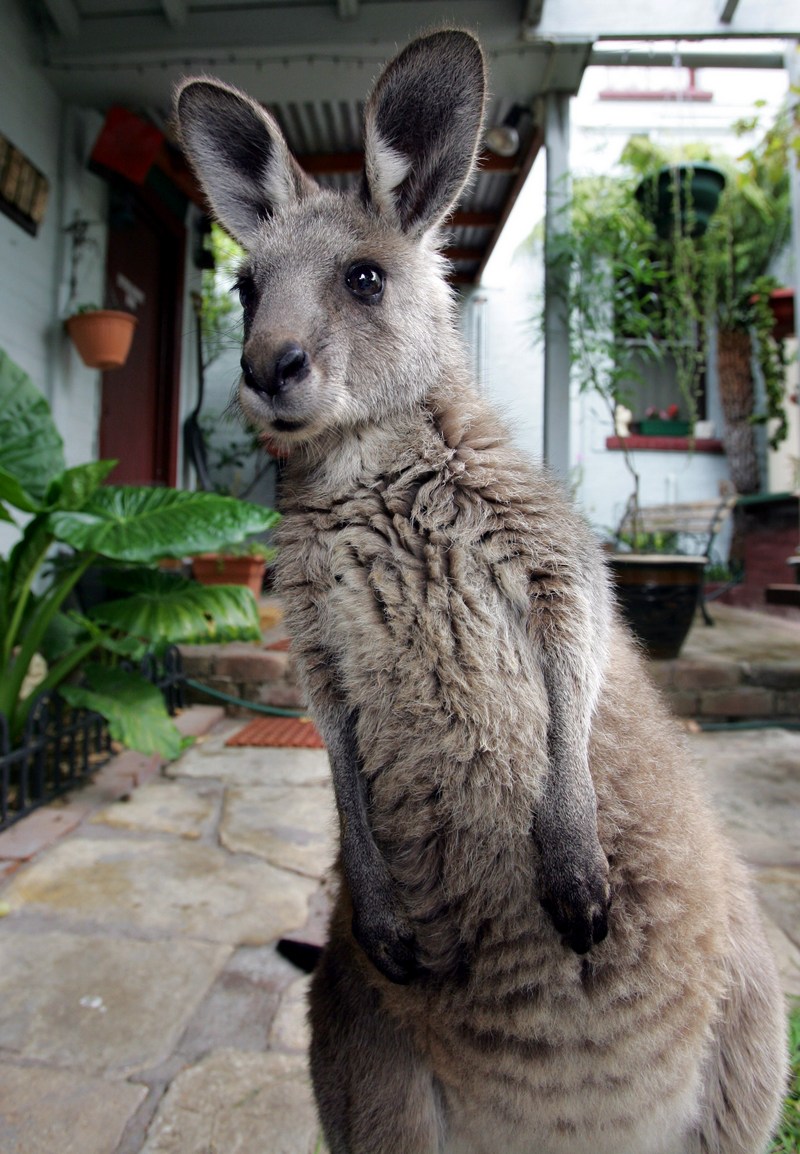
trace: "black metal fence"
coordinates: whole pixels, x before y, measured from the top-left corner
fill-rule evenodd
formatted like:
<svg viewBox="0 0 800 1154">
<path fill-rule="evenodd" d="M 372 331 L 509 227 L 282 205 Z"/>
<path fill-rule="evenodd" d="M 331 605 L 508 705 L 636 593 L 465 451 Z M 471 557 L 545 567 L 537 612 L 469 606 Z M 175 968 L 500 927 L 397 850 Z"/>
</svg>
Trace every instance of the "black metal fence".
<svg viewBox="0 0 800 1154">
<path fill-rule="evenodd" d="M 21 742 L 12 749 L 7 719 L 0 713 L 0 831 L 35 809 L 83 783 L 113 755 L 106 720 L 96 712 L 68 707 L 57 693 L 44 693 L 36 701 L 29 715 Z M 161 690 L 170 716 L 184 705 L 184 676 L 180 654 L 176 647 L 170 647 L 160 660 L 148 654 L 138 667 L 142 675 Z"/>
</svg>

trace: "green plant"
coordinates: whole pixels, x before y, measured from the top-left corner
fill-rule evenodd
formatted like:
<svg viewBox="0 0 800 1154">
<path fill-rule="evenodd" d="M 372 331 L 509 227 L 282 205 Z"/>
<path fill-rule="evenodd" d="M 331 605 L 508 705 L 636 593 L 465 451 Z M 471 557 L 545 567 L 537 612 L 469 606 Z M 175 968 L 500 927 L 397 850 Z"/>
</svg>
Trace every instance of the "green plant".
<svg viewBox="0 0 800 1154">
<path fill-rule="evenodd" d="M 205 590 L 177 573 L 159 572 L 151 567 L 161 558 L 178 558 L 210 550 L 272 527 L 279 517 L 274 511 L 215 494 L 103 485 L 115 462 L 101 461 L 65 468 L 62 444 L 47 403 L 22 370 L 0 351 L 0 520 L 16 523 L 12 510 L 25 521 L 18 542 L 0 562 L 0 712 L 7 717 L 13 739 L 19 739 L 37 693 L 58 689 L 71 705 L 93 707 L 107 717 L 113 737 L 143 751 L 174 755 L 180 747 L 180 737 L 162 707 L 157 710 L 151 686 L 136 674 L 118 668 L 123 658 L 136 660 L 148 649 L 160 649 L 177 642 L 259 638 L 257 605 L 248 589 L 223 586 Z M 86 615 L 67 608 L 69 598 L 82 576 L 99 561 L 110 567 L 111 581 L 131 596 L 97 606 Z M 44 654 L 50 668 L 36 687 L 21 690 L 36 654 Z M 50 557 L 53 544 L 66 546 L 70 553 L 54 560 Z M 78 669 L 85 674 L 87 685 L 68 684 Z"/>
<path fill-rule="evenodd" d="M 742 372 L 720 372 L 720 388 L 727 421 L 748 425 L 770 422 L 770 442 L 775 448 L 786 436 L 784 349 L 774 339 L 767 295 L 776 282 L 765 279 L 772 262 L 787 241 L 789 225 L 789 163 L 798 146 L 788 114 L 781 114 L 737 163 L 711 155 L 705 144 L 688 145 L 670 154 L 642 136 L 629 139 L 617 175 L 576 179 L 565 222 L 547 248 L 546 264 L 568 313 L 573 368 L 580 392 L 599 395 L 612 417 L 621 405 L 636 412 L 636 397 L 648 365 L 668 357 L 674 363 L 677 392 L 690 425 L 696 420 L 711 332 L 719 329 L 720 357 L 729 355 L 729 330 L 743 335 L 735 349 Z M 704 233 L 695 226 L 684 173 L 674 179 L 671 234 L 659 236 L 646 211 L 648 182 L 679 162 L 685 171 L 713 160 L 726 173 L 726 186 Z M 765 384 L 766 404 L 760 411 L 755 405 L 750 366 L 750 333 Z M 621 443 L 638 503 L 639 477 L 624 438 Z M 736 486 L 746 492 L 754 484 L 752 470 Z"/>
<path fill-rule="evenodd" d="M 571 360 L 580 393 L 594 393 L 604 404 L 612 422 L 620 406 L 634 409 L 646 366 L 662 359 L 666 350 L 656 323 L 666 269 L 653 255 L 653 227 L 641 213 L 635 198 L 636 179 L 630 176 L 602 176 L 576 180 L 564 219 L 548 244 L 545 256 L 551 281 L 566 310 L 569 327 Z M 625 462 L 632 479 L 635 506 L 638 507 L 639 478 L 634 459 L 623 437 L 622 446 Z"/>
<path fill-rule="evenodd" d="M 789 1088 L 785 1102 L 781 1124 L 769 1154 L 796 1154 L 800 1149 L 800 999 L 793 999 L 789 1014 L 789 1048 L 790 1070 Z"/>
<path fill-rule="evenodd" d="M 269 563 L 274 561 L 277 552 L 276 547 L 268 544 L 261 540 L 250 539 L 237 542 L 226 542 L 219 545 L 216 551 L 222 556 L 235 557 L 254 557 Z"/>
<path fill-rule="evenodd" d="M 208 367 L 230 344 L 239 344 L 241 333 L 241 309 L 230 290 L 244 256 L 243 249 L 214 221 L 206 238 L 206 247 L 212 257 L 213 268 L 203 269 L 201 284 L 200 305 L 199 309 L 203 350 L 203 366 Z"/>
</svg>

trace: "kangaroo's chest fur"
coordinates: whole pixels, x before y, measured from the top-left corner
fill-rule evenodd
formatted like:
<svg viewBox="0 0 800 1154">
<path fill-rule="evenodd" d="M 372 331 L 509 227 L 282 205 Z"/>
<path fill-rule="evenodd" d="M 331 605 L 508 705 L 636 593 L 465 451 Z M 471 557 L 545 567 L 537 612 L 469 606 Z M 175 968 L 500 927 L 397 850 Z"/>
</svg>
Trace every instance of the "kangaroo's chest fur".
<svg viewBox="0 0 800 1154">
<path fill-rule="evenodd" d="M 423 413 L 415 428 L 359 447 L 362 463 L 344 490 L 332 484 L 326 497 L 318 476 L 305 489 L 287 479 L 278 571 L 301 672 L 311 700 L 338 691 L 358 713 L 359 750 L 369 788 L 371 824 L 414 917 L 441 927 L 442 916 L 451 909 L 462 941 L 473 943 L 485 919 L 507 904 L 510 890 L 519 884 L 530 901 L 535 852 L 531 836 L 531 816 L 547 770 L 548 703 L 537 653 L 536 599 L 570 599 L 574 571 L 594 561 L 594 547 L 587 542 L 588 557 L 576 562 L 568 556 L 556 524 L 574 520 L 543 478 L 540 485 L 506 447 L 502 478 L 497 476 L 496 428 L 470 432 L 451 445 L 436 422 Z M 599 627 L 595 641 L 598 663 L 604 659 L 604 638 Z"/>
</svg>

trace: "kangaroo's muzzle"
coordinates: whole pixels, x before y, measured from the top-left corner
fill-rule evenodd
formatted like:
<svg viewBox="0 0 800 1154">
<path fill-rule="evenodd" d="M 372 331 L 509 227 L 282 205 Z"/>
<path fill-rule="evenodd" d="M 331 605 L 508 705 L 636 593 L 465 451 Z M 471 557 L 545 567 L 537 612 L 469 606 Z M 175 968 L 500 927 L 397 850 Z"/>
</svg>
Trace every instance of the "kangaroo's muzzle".
<svg viewBox="0 0 800 1154">
<path fill-rule="evenodd" d="M 304 381 L 310 373 L 311 363 L 308 353 L 295 343 L 288 343 L 281 348 L 273 360 L 266 364 L 257 365 L 246 355 L 242 355 L 241 362 L 244 382 L 247 387 L 258 393 L 274 399 L 289 391 L 292 387 Z"/>
</svg>

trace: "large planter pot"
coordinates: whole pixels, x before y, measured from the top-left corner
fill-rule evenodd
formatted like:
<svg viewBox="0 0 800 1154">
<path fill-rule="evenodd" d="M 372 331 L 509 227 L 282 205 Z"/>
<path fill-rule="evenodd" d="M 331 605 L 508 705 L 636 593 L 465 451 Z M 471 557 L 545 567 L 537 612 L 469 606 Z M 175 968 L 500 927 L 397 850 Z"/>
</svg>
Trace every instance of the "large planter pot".
<svg viewBox="0 0 800 1154">
<path fill-rule="evenodd" d="M 107 371 L 124 365 L 130 351 L 137 319 L 132 313 L 115 310 L 98 310 L 74 314 L 65 323 L 67 331 L 86 367 Z"/>
<path fill-rule="evenodd" d="M 202 554 L 192 558 L 192 576 L 200 583 L 206 585 L 247 585 L 257 597 L 261 594 L 266 566 L 264 558 L 249 556 L 234 556 L 218 554 Z"/>
<path fill-rule="evenodd" d="M 613 554 L 607 559 L 615 581 L 618 604 L 624 619 L 651 658 L 664 659 L 677 657 L 692 624 L 699 601 L 707 557 L 655 554 Z"/>
<path fill-rule="evenodd" d="M 698 238 L 706 231 L 710 218 L 715 211 L 726 182 L 724 173 L 714 166 L 700 163 L 690 166 L 666 166 L 653 176 L 642 181 L 634 193 L 643 213 L 654 223 L 659 237 L 667 239 L 674 235 L 676 199 L 681 219 L 681 232 Z M 675 186 L 676 178 L 678 182 L 677 195 Z"/>
</svg>

